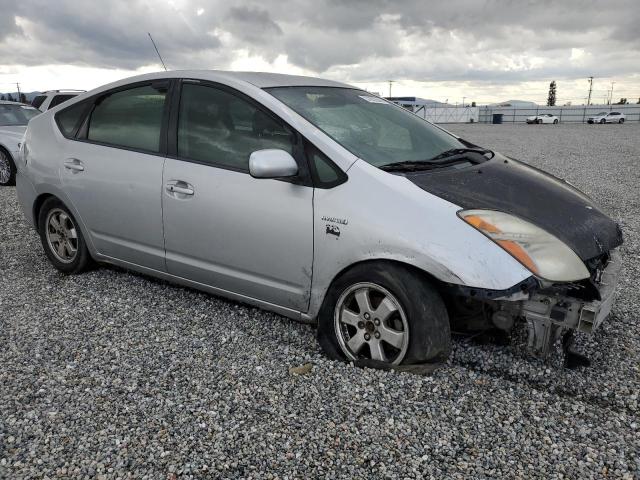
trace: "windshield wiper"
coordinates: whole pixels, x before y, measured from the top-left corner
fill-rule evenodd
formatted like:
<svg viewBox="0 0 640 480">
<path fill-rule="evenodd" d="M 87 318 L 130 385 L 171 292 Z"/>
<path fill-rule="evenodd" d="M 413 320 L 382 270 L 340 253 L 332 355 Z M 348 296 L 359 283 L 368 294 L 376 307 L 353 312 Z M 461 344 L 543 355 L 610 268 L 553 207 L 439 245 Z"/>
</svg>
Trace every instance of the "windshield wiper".
<svg viewBox="0 0 640 480">
<path fill-rule="evenodd" d="M 490 155 L 489 160 L 496 154 L 492 151 L 487 149 L 476 147 L 478 148 L 456 148 L 445 151 L 427 160 L 427 162 L 432 163 L 440 163 L 439 160 L 444 159 L 450 159 L 454 157 L 463 157 L 469 153 L 476 153 L 482 155 Z"/>
<path fill-rule="evenodd" d="M 468 156 L 469 153 L 474 153 L 482 155 L 490 154 L 489 160 L 495 155 L 493 151 L 481 148 L 457 148 L 445 151 L 427 160 L 417 161 L 403 161 L 386 164 L 377 167 L 385 171 L 414 171 L 434 169 L 458 163 L 468 162 L 475 163 L 481 163 L 475 159 Z"/>
<path fill-rule="evenodd" d="M 415 171 L 428 170 L 440 168 L 454 164 L 469 162 L 467 160 L 458 156 L 459 157 L 452 158 L 437 162 L 423 161 L 404 161 L 385 164 L 378 167 L 382 170 L 387 171 L 405 171 L 410 172 Z"/>
</svg>

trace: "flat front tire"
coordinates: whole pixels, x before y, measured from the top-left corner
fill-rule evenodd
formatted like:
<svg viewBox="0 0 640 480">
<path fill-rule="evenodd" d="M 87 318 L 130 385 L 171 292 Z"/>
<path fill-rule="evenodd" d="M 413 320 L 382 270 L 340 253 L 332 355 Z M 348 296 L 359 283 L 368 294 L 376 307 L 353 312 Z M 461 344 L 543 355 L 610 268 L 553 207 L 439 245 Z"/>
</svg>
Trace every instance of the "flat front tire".
<svg viewBox="0 0 640 480">
<path fill-rule="evenodd" d="M 38 217 L 38 228 L 42 244 L 46 255 L 55 268 L 64 273 L 71 274 L 81 273 L 91 265 L 92 260 L 82 233 L 74 217 L 64 204 L 56 198 L 52 197 L 45 201 L 40 209 Z"/>
<path fill-rule="evenodd" d="M 344 361 L 352 361 L 370 366 L 385 368 L 390 366 L 436 364 L 446 360 L 450 351 L 450 327 L 446 308 L 439 294 L 421 273 L 410 268 L 389 262 L 371 262 L 355 266 L 339 277 L 330 288 L 320 312 L 318 322 L 318 341 L 329 358 Z"/>
<path fill-rule="evenodd" d="M 1 147 L 0 148 L 0 186 L 10 186 L 15 185 L 16 168 L 12 158 L 8 151 Z"/>
</svg>

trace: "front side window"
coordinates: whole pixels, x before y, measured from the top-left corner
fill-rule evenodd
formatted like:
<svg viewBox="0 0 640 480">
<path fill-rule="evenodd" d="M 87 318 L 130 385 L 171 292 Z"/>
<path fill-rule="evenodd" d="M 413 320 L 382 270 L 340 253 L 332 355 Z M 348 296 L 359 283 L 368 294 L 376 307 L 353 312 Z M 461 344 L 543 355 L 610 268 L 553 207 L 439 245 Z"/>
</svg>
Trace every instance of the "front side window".
<svg viewBox="0 0 640 480">
<path fill-rule="evenodd" d="M 320 129 L 358 157 L 376 166 L 409 161 L 426 161 L 448 150 L 466 147 L 458 139 L 402 108 L 364 91 L 347 88 L 323 87 L 278 87 L 266 89 L 267 91 Z"/>
<path fill-rule="evenodd" d="M 110 145 L 141 150 L 156 153 L 160 151 L 160 139 L 165 99 L 167 91 L 166 86 L 157 86 L 147 85 L 113 93 L 99 100 L 91 114 L 87 136 L 88 140 Z"/>
<path fill-rule="evenodd" d="M 281 149 L 293 154 L 293 133 L 285 126 L 249 102 L 224 90 L 204 85 L 184 84 L 182 88 L 178 121 L 178 157 L 248 172 L 248 160 L 252 152 L 263 149 Z"/>
<path fill-rule="evenodd" d="M 30 119 L 41 113 L 41 112 L 32 106 L 11 104 L 0 104 L 0 126 L 20 126 L 27 125 Z"/>
</svg>

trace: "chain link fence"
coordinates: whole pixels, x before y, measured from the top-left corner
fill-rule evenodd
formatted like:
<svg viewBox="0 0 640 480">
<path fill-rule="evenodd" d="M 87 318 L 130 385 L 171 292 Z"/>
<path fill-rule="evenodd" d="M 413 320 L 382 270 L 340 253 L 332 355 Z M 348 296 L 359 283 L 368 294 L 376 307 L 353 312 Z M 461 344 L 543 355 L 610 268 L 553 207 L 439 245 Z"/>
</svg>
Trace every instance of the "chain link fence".
<svg viewBox="0 0 640 480">
<path fill-rule="evenodd" d="M 527 117 L 543 114 L 551 114 L 557 116 L 560 123 L 587 123 L 588 118 L 602 112 L 609 112 L 614 111 L 624 113 L 626 122 L 640 122 L 640 104 L 628 104 L 626 105 L 603 105 L 549 107 L 545 106 L 531 107 L 513 107 L 483 106 L 479 107 L 479 116 L 478 121 L 481 123 L 492 123 L 494 114 L 503 114 L 502 123 L 525 123 Z"/>
</svg>

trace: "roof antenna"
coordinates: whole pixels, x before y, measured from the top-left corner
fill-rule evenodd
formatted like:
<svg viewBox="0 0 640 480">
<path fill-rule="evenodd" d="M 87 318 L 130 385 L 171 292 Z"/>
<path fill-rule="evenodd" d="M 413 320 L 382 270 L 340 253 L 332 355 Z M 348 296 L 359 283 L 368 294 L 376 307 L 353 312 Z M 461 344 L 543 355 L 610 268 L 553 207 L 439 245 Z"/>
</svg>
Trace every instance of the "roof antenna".
<svg viewBox="0 0 640 480">
<path fill-rule="evenodd" d="M 158 49 L 150 33 L 148 31 L 148 35 L 160 60 L 165 71 L 167 71 L 167 69 Z"/>
</svg>

